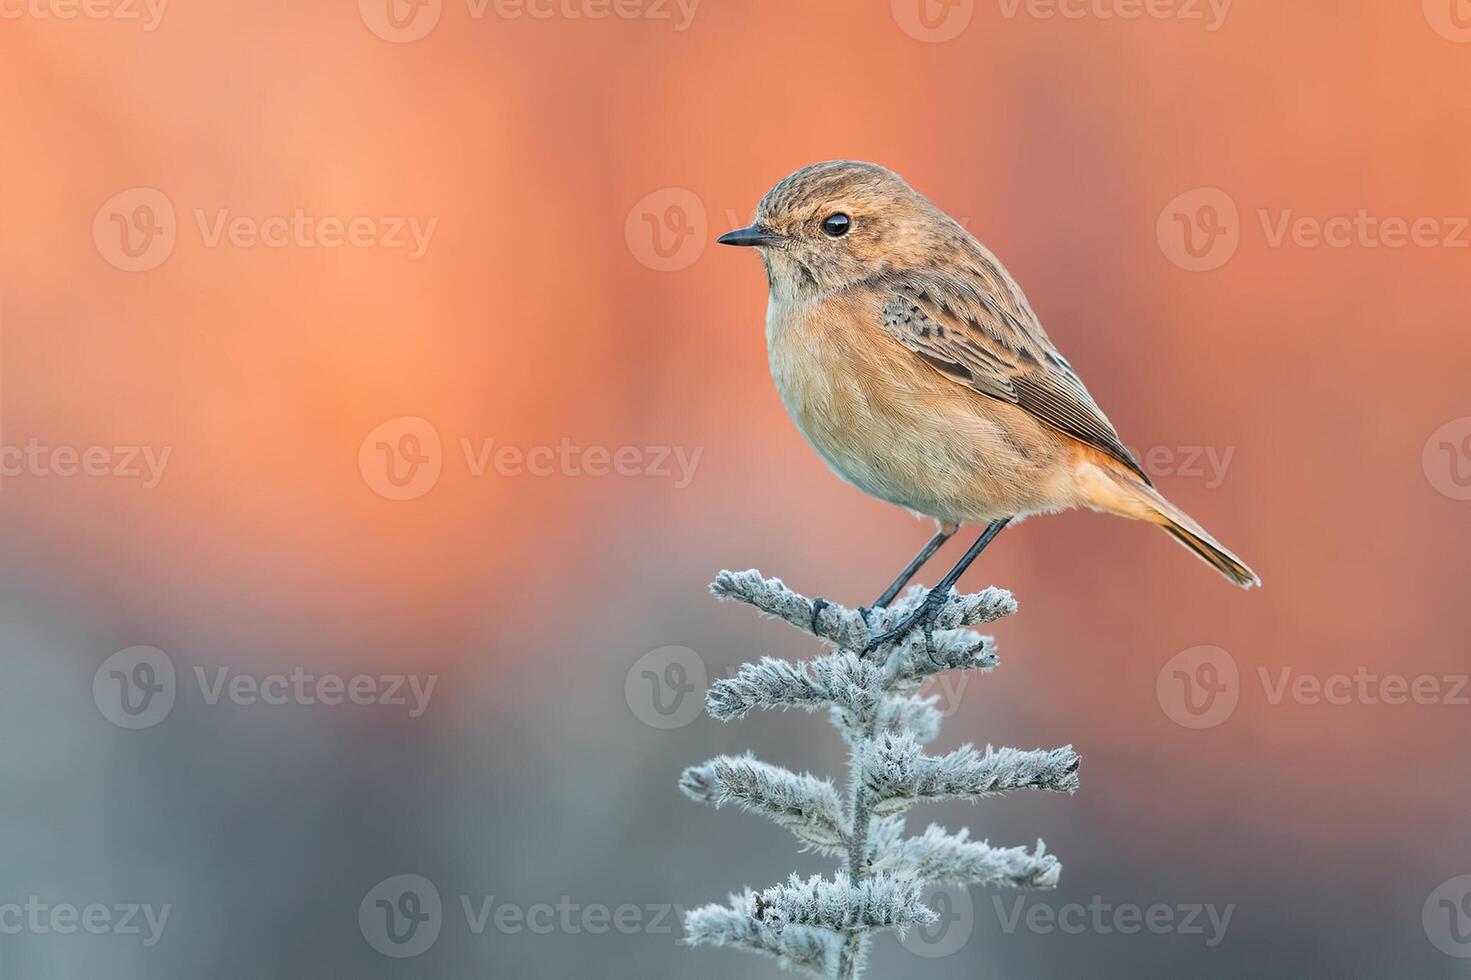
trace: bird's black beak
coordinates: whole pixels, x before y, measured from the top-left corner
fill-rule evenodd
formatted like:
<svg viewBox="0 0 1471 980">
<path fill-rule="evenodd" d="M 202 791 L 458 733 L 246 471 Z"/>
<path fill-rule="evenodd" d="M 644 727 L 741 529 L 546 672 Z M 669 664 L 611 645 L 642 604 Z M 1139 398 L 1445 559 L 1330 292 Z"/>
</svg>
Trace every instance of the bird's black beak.
<svg viewBox="0 0 1471 980">
<path fill-rule="evenodd" d="M 716 240 L 718 244 L 733 246 L 770 246 L 779 243 L 781 237 L 759 224 L 754 224 L 749 227 L 729 232 Z"/>
</svg>

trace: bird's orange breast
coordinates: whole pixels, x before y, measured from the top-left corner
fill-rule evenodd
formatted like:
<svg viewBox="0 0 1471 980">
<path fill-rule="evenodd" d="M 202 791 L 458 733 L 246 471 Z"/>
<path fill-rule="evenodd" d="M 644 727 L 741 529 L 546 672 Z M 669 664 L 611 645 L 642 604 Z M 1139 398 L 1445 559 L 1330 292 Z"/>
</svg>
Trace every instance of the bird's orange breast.
<svg viewBox="0 0 1471 980">
<path fill-rule="evenodd" d="M 881 331 L 881 296 L 852 290 L 805 304 L 773 304 L 768 312 L 767 334 L 770 369 L 785 406 L 803 435 L 838 475 L 871 495 L 943 521 L 956 523 L 985 521 L 1039 510 L 1040 494 L 1052 493 L 1067 448 L 1022 411 L 954 384 Z"/>
</svg>

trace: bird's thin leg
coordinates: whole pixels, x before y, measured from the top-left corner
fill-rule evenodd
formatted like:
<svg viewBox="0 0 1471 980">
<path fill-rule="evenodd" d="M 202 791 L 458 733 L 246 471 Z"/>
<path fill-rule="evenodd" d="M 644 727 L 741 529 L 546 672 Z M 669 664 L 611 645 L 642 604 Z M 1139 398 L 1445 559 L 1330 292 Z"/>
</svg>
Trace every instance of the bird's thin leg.
<svg viewBox="0 0 1471 980">
<path fill-rule="evenodd" d="M 955 584 L 981 553 L 1012 519 L 1004 518 L 992 522 L 960 560 L 926 596 L 923 602 L 901 622 L 888 632 L 872 640 L 864 652 L 869 653 L 881 646 L 900 640 L 917 626 L 922 626 L 925 632 L 927 648 L 932 647 L 932 630 L 935 619 Z"/>
<path fill-rule="evenodd" d="M 885 608 L 892 602 L 909 582 L 934 555 L 958 530 L 958 525 L 942 525 L 936 534 L 912 560 L 894 581 L 873 604 L 871 608 Z"/>
<path fill-rule="evenodd" d="M 885 608 L 899 593 L 928 561 L 959 529 L 959 525 L 942 524 L 936 534 L 910 562 L 897 578 L 870 607 L 860 606 L 857 610 L 867 624 L 870 612 L 875 608 Z M 824 609 L 831 605 L 826 599 L 819 597 L 813 600 L 810 629 L 814 634 L 821 635 L 819 617 Z"/>
</svg>

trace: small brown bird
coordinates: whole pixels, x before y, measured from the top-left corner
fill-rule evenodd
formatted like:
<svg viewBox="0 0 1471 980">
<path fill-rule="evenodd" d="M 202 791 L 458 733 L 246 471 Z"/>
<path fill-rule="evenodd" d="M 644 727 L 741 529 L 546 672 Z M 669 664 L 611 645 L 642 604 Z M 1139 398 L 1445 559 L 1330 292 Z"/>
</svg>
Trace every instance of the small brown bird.
<svg viewBox="0 0 1471 980">
<path fill-rule="evenodd" d="M 1083 507 L 1156 524 L 1234 583 L 1247 588 L 1261 583 L 1253 571 L 1156 490 L 1077 375 L 1046 334 L 1019 286 L 989 250 L 890 170 L 868 162 L 836 161 L 807 166 L 782 180 L 762 199 L 752 226 L 721 236 L 719 244 L 756 247 L 764 258 L 770 290 L 766 329 L 770 368 L 785 406 L 802 433 L 838 475 L 867 493 L 938 521 L 939 531 L 874 604 L 885 607 L 963 523 L 986 523 L 986 531 L 911 616 L 873 644 L 893 641 L 920 625 L 927 633 L 956 580 L 1007 523 L 1034 514 Z"/>
</svg>

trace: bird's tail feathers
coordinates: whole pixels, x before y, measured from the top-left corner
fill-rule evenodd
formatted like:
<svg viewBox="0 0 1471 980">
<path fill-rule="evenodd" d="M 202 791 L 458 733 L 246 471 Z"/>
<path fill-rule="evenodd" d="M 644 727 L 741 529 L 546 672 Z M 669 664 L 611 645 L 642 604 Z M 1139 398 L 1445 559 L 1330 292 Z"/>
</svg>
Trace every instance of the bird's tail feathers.
<svg viewBox="0 0 1471 980">
<path fill-rule="evenodd" d="M 1176 540 L 1235 584 L 1247 589 L 1261 586 L 1260 578 L 1240 559 L 1211 535 L 1192 518 L 1134 475 L 1109 467 L 1099 466 L 1113 486 L 1106 492 L 1095 495 L 1095 505 L 1101 509 L 1123 516 L 1147 521 L 1161 527 Z"/>
</svg>

